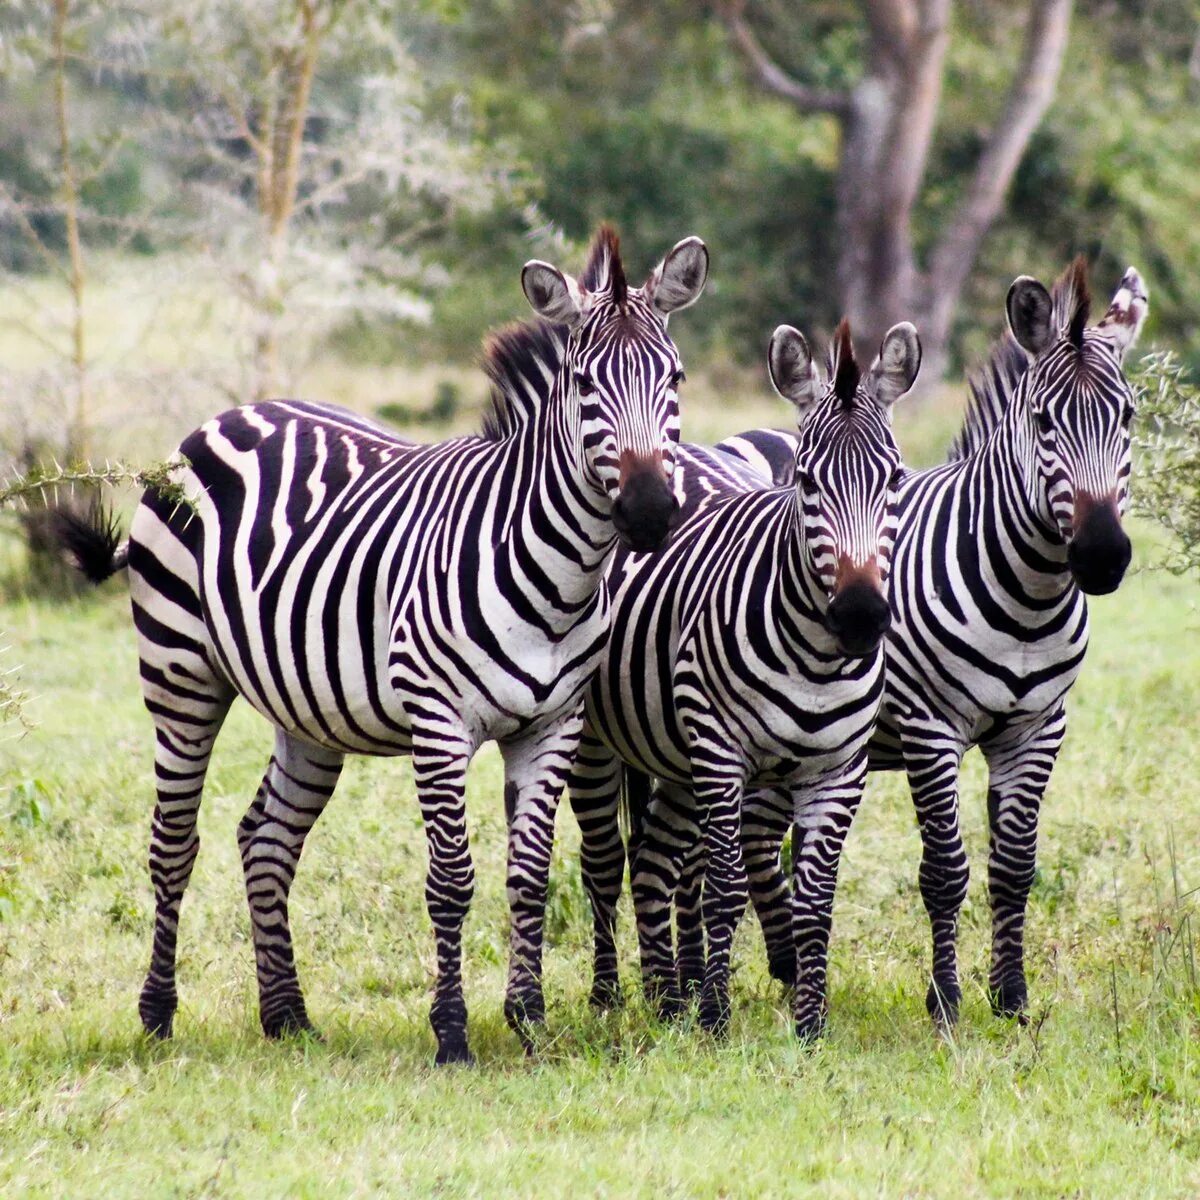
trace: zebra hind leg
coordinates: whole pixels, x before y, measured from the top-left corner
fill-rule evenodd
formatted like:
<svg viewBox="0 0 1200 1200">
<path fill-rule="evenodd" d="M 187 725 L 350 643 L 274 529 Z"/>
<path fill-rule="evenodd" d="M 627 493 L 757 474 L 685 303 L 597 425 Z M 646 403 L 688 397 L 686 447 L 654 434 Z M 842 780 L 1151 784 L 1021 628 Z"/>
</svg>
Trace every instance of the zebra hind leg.
<svg viewBox="0 0 1200 1200">
<path fill-rule="evenodd" d="M 648 1001 L 662 1020 L 671 1020 L 682 1012 L 683 1005 L 679 990 L 671 933 L 671 910 L 685 854 L 702 834 L 695 802 L 690 792 L 661 785 L 653 792 L 640 833 L 638 850 L 631 863 L 632 888 L 640 952 L 643 987 Z"/>
<path fill-rule="evenodd" d="M 626 857 L 619 824 L 620 762 L 610 750 L 585 728 L 569 781 L 569 798 L 581 835 L 581 873 L 584 888 L 592 908 L 594 931 L 594 958 L 593 979 L 589 1000 L 593 1008 L 603 1011 L 618 1007 L 622 1004 L 616 944 L 616 912 L 624 875 Z"/>
<path fill-rule="evenodd" d="M 1060 710 L 1032 736 L 1026 736 L 1017 743 L 982 747 L 990 769 L 987 803 L 990 838 L 988 869 L 988 884 L 992 915 L 992 951 L 988 985 L 990 1004 L 995 1015 L 1025 1023 L 1028 998 L 1024 961 L 1024 932 L 1028 899 L 1035 875 L 1038 823 L 1041 800 L 1065 734 L 1065 716 Z"/>
<path fill-rule="evenodd" d="M 152 820 L 149 867 L 155 898 L 155 919 L 150 967 L 139 997 L 139 1013 L 145 1032 L 162 1039 L 171 1038 L 177 1005 L 176 960 L 179 910 L 200 846 L 196 826 L 205 778 L 213 747 L 230 704 L 229 696 L 207 697 L 192 695 L 186 716 L 181 711 L 170 716 L 161 704 L 161 695 L 151 708 L 156 727 L 155 770 L 157 797 Z M 151 669 L 143 662 L 143 677 Z"/>
<path fill-rule="evenodd" d="M 751 900 L 762 929 L 767 950 L 770 975 L 788 987 L 794 986 L 796 975 L 796 955 L 792 929 L 792 893 L 790 883 L 782 868 L 781 847 L 791 825 L 792 799 L 787 789 L 775 788 L 751 793 L 743 800 L 742 837 L 742 852 L 747 874 Z M 800 839 L 793 834 L 793 853 Z"/>
<path fill-rule="evenodd" d="M 273 755 L 258 792 L 238 828 L 238 840 L 243 866 L 254 941 L 262 1028 L 267 1037 L 276 1038 L 295 1032 L 313 1032 L 297 975 L 288 912 L 288 898 L 306 836 L 326 806 L 339 777 L 343 760 L 342 753 L 321 749 L 278 730 Z"/>
<path fill-rule="evenodd" d="M 706 864 L 703 839 L 698 838 L 686 855 L 675 897 L 676 958 L 680 992 L 685 1002 L 698 1001 L 702 991 L 706 967 L 706 953 L 703 917 L 703 886 Z"/>
<path fill-rule="evenodd" d="M 542 983 L 542 964 L 546 904 L 557 807 L 576 756 L 582 729 L 582 713 L 577 711 L 532 735 L 500 746 L 505 765 L 505 802 L 508 831 L 507 892 L 510 909 L 510 966 L 504 1006 L 505 1018 L 529 1054 L 534 1053 L 536 1032 L 545 1024 L 545 1004 Z"/>
</svg>

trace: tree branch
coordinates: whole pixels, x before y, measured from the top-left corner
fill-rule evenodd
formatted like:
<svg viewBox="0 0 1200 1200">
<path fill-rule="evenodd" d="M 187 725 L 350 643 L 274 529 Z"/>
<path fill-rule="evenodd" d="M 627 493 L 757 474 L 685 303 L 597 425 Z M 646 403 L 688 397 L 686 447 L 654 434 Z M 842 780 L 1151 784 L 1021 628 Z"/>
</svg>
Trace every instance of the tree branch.
<svg viewBox="0 0 1200 1200">
<path fill-rule="evenodd" d="M 753 70 L 759 85 L 769 92 L 789 101 L 802 111 L 827 113 L 843 117 L 850 111 L 850 94 L 843 90 L 811 87 L 800 82 L 785 71 L 770 57 L 744 18 L 742 0 L 718 5 L 718 13 L 729 31 L 731 37 Z"/>
<path fill-rule="evenodd" d="M 1033 134 L 1053 100 L 1068 39 L 1073 0 L 1032 0 L 1023 49 L 1002 111 L 988 139 L 968 187 L 930 259 L 929 281 L 932 294 L 932 311 L 936 314 L 944 299 L 951 312 L 976 258 L 980 241 L 998 215 L 1015 172 Z"/>
</svg>

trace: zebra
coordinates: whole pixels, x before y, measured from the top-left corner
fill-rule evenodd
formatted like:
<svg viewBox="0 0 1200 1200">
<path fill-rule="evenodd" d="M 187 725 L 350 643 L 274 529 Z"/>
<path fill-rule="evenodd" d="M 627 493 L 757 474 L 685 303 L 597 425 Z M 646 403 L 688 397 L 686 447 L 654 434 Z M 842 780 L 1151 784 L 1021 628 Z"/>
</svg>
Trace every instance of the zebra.
<svg viewBox="0 0 1200 1200">
<path fill-rule="evenodd" d="M 995 1015 L 1025 1022 L 1029 1002 L 1024 960 L 1024 920 L 1034 875 L 1039 808 L 1066 730 L 1064 699 L 1081 671 L 1088 640 L 1087 595 L 1104 595 L 1119 586 L 1132 555 L 1121 521 L 1127 504 L 1134 397 L 1122 367 L 1148 312 L 1148 292 L 1137 270 L 1126 270 L 1100 323 L 1088 328 L 1090 308 L 1086 261 L 1079 257 L 1050 290 L 1028 276 L 1015 280 L 1006 299 L 1009 330 L 971 383 L 967 416 L 945 465 L 909 474 L 901 485 L 891 588 L 892 626 L 886 645 L 887 675 L 883 708 L 869 751 L 869 769 L 907 771 L 923 845 L 919 882 L 932 930 L 932 969 L 925 1004 L 935 1024 L 948 1029 L 957 1021 L 962 996 L 956 961 L 957 918 L 968 887 L 968 864 L 960 834 L 957 776 L 966 749 L 978 744 L 988 765 L 989 891 L 993 925 L 988 996 Z M 779 848 L 792 817 L 787 793 L 765 789 L 747 801 L 742 846 L 750 893 L 764 930 L 772 972 L 787 981 L 792 958 L 788 884 L 780 869 Z M 778 487 L 791 479 L 797 438 L 791 434 L 755 429 L 715 448 L 732 462 L 712 485 L 719 492 L 747 470 Z M 681 960 L 704 955 L 693 920 L 695 875 L 682 886 Z M 689 473 L 703 469 L 684 445 L 681 457 Z"/>
<path fill-rule="evenodd" d="M 147 1032 L 169 1038 L 177 1004 L 175 965 L 179 906 L 198 850 L 196 821 L 209 755 L 231 702 L 239 693 L 275 726 L 275 748 L 260 789 L 237 829 L 253 929 L 262 1029 L 270 1037 L 311 1028 L 295 965 L 286 903 L 305 837 L 331 798 L 346 754 L 411 755 L 430 856 L 425 893 L 436 941 L 437 975 L 431 1014 L 439 1064 L 471 1061 L 461 977 L 461 931 L 474 888 L 463 793 L 468 762 L 483 741 L 497 741 L 504 761 L 511 947 L 504 1012 L 528 1051 L 545 1011 L 541 983 L 542 926 L 555 812 L 582 727 L 582 697 L 607 637 L 610 601 L 604 575 L 615 542 L 646 552 L 661 546 L 677 518 L 680 358 L 666 328 L 669 315 L 698 300 L 708 275 L 708 249 L 694 236 L 677 243 L 639 288 L 628 285 L 615 232 L 601 228 L 578 280 L 543 261 L 525 264 L 521 285 L 539 320 L 497 332 L 484 347 L 493 400 L 481 434 L 423 446 L 337 407 L 287 400 L 242 406 L 215 417 L 181 442 L 178 476 L 194 512 L 149 491 L 142 498 L 125 545 L 102 523 L 66 523 L 61 535 L 70 556 L 96 581 L 127 565 L 144 698 L 155 725 L 157 796 L 149 855 L 156 909 L 151 963 L 138 1007 Z"/>
<path fill-rule="evenodd" d="M 698 1015 L 703 1026 L 721 1035 L 729 1024 L 728 961 L 730 940 L 747 898 L 737 868 L 741 794 L 764 783 L 787 782 L 806 838 L 795 868 L 806 898 L 794 915 L 802 984 L 796 991 L 795 1020 L 800 1036 L 811 1036 L 823 1022 L 826 945 L 839 851 L 860 798 L 866 770 L 865 746 L 883 693 L 881 644 L 890 616 L 886 597 L 900 460 L 890 429 L 890 408 L 912 385 L 920 365 L 920 342 L 911 323 L 891 328 L 870 371 L 860 372 L 846 321 L 834 339 L 824 381 L 799 330 L 781 325 L 771 338 L 768 361 L 772 384 L 798 409 L 799 423 L 796 484 L 771 491 L 743 491 L 690 519 L 657 557 L 620 554 L 612 567 L 613 611 L 610 639 L 586 700 L 587 723 L 568 790 L 582 834 L 582 874 L 594 911 L 595 967 L 592 1001 L 600 1007 L 618 1002 L 614 912 L 625 866 L 618 816 L 622 763 L 659 778 L 660 787 L 631 840 L 631 873 L 645 990 L 662 1017 L 680 1010 L 668 919 L 682 848 L 701 835 L 710 860 L 705 910 L 710 948 Z M 707 481 L 684 470 L 690 506 L 697 505 Z"/>
</svg>

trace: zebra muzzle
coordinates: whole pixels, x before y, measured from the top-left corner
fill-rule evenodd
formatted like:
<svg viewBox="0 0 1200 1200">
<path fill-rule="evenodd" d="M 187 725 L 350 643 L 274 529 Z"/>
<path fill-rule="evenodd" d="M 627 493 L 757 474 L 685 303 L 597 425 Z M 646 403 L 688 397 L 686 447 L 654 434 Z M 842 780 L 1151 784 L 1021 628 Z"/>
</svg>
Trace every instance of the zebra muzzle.
<svg viewBox="0 0 1200 1200">
<path fill-rule="evenodd" d="M 1084 593 L 1092 595 L 1109 594 L 1118 587 L 1130 563 L 1132 555 L 1131 541 L 1122 526 L 1113 494 L 1099 500 L 1082 491 L 1075 496 L 1074 531 L 1067 550 L 1068 565 L 1077 584 Z"/>
<path fill-rule="evenodd" d="M 877 651 L 891 624 L 890 608 L 887 600 L 878 588 L 865 581 L 854 581 L 839 589 L 832 598 L 826 611 L 825 622 L 826 628 L 836 641 L 839 651 L 850 657 L 864 657 Z"/>
<path fill-rule="evenodd" d="M 680 504 L 658 461 L 647 461 L 644 465 L 640 463 L 624 472 L 619 494 L 613 505 L 612 514 L 614 527 L 623 545 L 636 552 L 650 552 L 661 548 L 680 519 Z"/>
</svg>

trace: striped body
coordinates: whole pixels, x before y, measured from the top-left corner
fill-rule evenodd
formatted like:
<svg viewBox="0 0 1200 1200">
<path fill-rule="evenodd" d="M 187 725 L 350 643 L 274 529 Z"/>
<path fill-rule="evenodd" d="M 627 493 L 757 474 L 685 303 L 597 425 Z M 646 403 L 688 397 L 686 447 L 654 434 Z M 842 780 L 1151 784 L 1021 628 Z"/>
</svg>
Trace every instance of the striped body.
<svg viewBox="0 0 1200 1200">
<path fill-rule="evenodd" d="M 1127 498 L 1132 397 L 1121 370 L 1122 357 L 1145 313 L 1145 292 L 1135 271 L 1128 273 L 1102 323 L 1085 332 L 1086 310 L 1075 279 L 1066 276 L 1056 289 L 1052 317 L 1057 335 L 1028 355 L 1009 338 L 999 346 L 973 389 L 971 411 L 948 464 L 907 475 L 900 488 L 891 595 L 893 622 L 886 649 L 887 677 L 879 726 L 869 748 L 870 768 L 907 770 L 924 846 L 919 878 L 933 933 L 933 968 L 927 1004 L 936 1021 L 953 1023 L 961 998 L 955 950 L 958 911 L 967 891 L 968 868 L 959 825 L 957 775 L 964 752 L 978 744 L 989 765 L 989 891 L 994 916 L 989 988 L 993 1007 L 1001 1015 L 1022 1015 L 1026 1002 L 1023 934 L 1027 897 L 1034 876 L 1038 810 L 1065 732 L 1064 698 L 1080 674 L 1088 640 L 1088 604 L 1078 579 L 1100 592 L 1117 585 L 1128 559 L 1128 543 L 1115 535 Z M 788 885 L 779 872 L 778 850 L 790 822 L 786 794 L 766 792 L 756 797 L 744 837 L 745 864 L 773 963 L 787 959 Z M 762 483 L 787 483 L 796 446 L 791 434 L 755 430 L 718 446 L 739 471 L 757 471 Z M 1118 561 L 1114 572 L 1091 549 L 1098 514 Z"/>
<path fill-rule="evenodd" d="M 177 477 L 194 508 L 177 508 L 147 492 L 133 523 L 129 543 L 95 579 L 128 562 L 145 700 L 155 722 L 157 790 L 150 858 L 156 901 L 154 949 L 139 1008 L 146 1029 L 169 1037 L 176 1007 L 175 962 L 179 906 L 198 851 L 196 822 L 209 756 L 231 701 L 240 694 L 276 728 L 275 753 L 238 833 L 253 927 L 263 1029 L 271 1036 L 310 1026 L 295 967 L 286 902 L 306 836 L 333 793 L 345 754 L 411 755 L 429 851 L 426 897 L 437 946 L 438 974 L 431 1016 L 441 1062 L 469 1060 L 461 979 L 461 936 L 474 885 L 465 814 L 465 769 L 478 746 L 495 739 L 504 758 L 511 957 L 504 1013 L 526 1044 L 545 1014 L 541 988 L 542 927 L 555 813 L 582 726 L 581 696 L 606 640 L 609 604 L 604 575 L 616 539 L 645 551 L 661 545 L 679 505 L 672 488 L 679 431 L 679 360 L 665 327 L 669 312 L 693 302 L 705 284 L 708 254 L 695 238 L 678 244 L 640 290 L 626 285 L 614 233 L 602 229 L 579 281 L 544 263 L 527 263 L 522 285 L 543 321 L 499 332 L 487 345 L 485 365 L 495 388 L 483 435 L 415 446 L 371 422 L 333 407 L 284 400 L 242 407 L 217 416 L 182 442 Z M 94 558 L 96 536 L 85 530 L 74 541 Z"/>
<path fill-rule="evenodd" d="M 802 482 L 767 491 L 746 490 L 753 476 L 707 452 L 689 447 L 682 460 L 690 517 L 669 547 L 654 558 L 619 555 L 612 571 L 612 631 L 586 705 L 587 724 L 571 786 L 571 800 L 583 832 L 583 872 L 596 917 L 596 1003 L 611 1002 L 617 991 L 613 913 L 624 863 L 616 817 L 622 767 L 657 777 L 660 786 L 650 804 L 632 813 L 638 834 L 631 841 L 631 872 L 645 987 L 665 1013 L 680 1005 L 670 941 L 670 904 L 687 850 L 702 840 L 708 860 L 708 958 L 701 996 L 701 1021 L 719 1031 L 728 1020 L 728 948 L 747 895 L 737 867 L 742 795 L 768 785 L 783 785 L 793 799 L 795 819 L 813 834 L 810 847 L 795 862 L 814 902 L 798 911 L 800 987 L 796 996 L 796 1024 L 805 1034 L 819 1027 L 824 1011 L 824 946 L 838 852 L 860 797 L 865 771 L 865 747 L 882 697 L 883 667 L 879 644 L 848 654 L 829 619 L 844 595 L 851 561 L 886 587 L 894 528 L 893 487 L 899 461 L 883 404 L 862 390 L 849 402 L 831 393 L 802 413 L 797 452 Z"/>
</svg>

